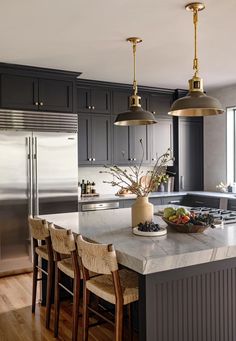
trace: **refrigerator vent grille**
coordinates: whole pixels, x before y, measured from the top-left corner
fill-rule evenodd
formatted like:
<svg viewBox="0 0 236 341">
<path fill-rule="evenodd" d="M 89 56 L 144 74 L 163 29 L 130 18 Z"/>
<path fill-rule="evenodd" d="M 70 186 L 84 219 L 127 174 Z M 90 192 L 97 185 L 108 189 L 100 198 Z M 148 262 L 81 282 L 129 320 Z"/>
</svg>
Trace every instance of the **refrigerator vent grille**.
<svg viewBox="0 0 236 341">
<path fill-rule="evenodd" d="M 63 113 L 41 112 L 31 112 L 7 110 L 0 110 L 0 130 L 20 130 L 57 132 L 57 131 L 66 132 L 75 132 L 78 130 L 77 119 L 77 114 L 69 113 Z"/>
</svg>

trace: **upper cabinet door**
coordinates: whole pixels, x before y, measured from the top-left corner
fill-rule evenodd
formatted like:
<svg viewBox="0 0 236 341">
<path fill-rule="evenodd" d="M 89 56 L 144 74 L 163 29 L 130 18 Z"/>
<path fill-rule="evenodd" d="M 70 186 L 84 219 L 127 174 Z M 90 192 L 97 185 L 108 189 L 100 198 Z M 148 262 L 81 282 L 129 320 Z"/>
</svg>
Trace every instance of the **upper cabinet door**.
<svg viewBox="0 0 236 341">
<path fill-rule="evenodd" d="M 92 113 L 109 114 L 111 110 L 111 100 L 110 91 L 105 89 L 99 88 L 93 87 L 95 88 L 85 87 L 81 86 L 77 87 L 77 112 L 88 112 Z"/>
<path fill-rule="evenodd" d="M 172 94 L 160 94 L 152 93 L 151 95 L 150 93 L 149 104 L 150 105 L 149 109 L 151 112 L 157 115 L 163 116 L 167 116 L 171 106 L 172 101 L 173 103 L 173 98 Z"/>
<path fill-rule="evenodd" d="M 173 149 L 173 127 L 172 120 L 166 119 L 158 119 L 158 123 L 153 125 L 150 127 L 151 131 L 151 142 L 152 140 L 151 147 L 151 163 L 155 163 L 160 156 L 164 154 L 167 150 L 169 148 Z M 173 165 L 173 160 L 172 162 L 168 165 Z"/>
<path fill-rule="evenodd" d="M 1 74 L 1 107 L 4 108 L 14 109 L 31 110 L 38 110 L 38 82 L 37 78 L 31 77 L 14 75 L 6 74 Z"/>
<path fill-rule="evenodd" d="M 44 111 L 73 112 L 73 82 L 69 81 L 60 80 L 44 79 L 39 79 L 39 110 Z"/>
<path fill-rule="evenodd" d="M 94 88 L 92 89 L 91 90 L 91 111 L 94 113 L 106 114 L 110 114 L 111 110 L 111 104 L 110 106 L 111 100 L 111 94 L 109 90 L 98 88 Z"/>
<path fill-rule="evenodd" d="M 77 112 L 91 112 L 91 92 L 89 87 L 79 87 L 81 86 L 77 87 Z"/>
<path fill-rule="evenodd" d="M 113 114 L 116 115 L 117 115 L 128 110 L 129 106 L 129 98 L 131 94 L 129 91 L 126 91 L 118 90 L 113 92 Z"/>
<path fill-rule="evenodd" d="M 111 162 L 111 145 L 110 124 L 111 126 L 110 116 L 104 115 L 91 115 L 92 125 L 92 132 L 91 136 L 92 140 L 92 164 L 95 165 L 101 165 L 110 164 Z"/>
</svg>

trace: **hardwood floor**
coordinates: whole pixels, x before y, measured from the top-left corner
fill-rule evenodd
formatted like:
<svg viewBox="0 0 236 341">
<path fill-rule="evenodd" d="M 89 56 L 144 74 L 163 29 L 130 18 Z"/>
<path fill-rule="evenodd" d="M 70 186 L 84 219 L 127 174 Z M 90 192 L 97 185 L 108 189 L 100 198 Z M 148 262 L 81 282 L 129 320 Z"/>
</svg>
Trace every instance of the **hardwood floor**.
<svg viewBox="0 0 236 341">
<path fill-rule="evenodd" d="M 43 341 L 56 340 L 53 336 L 53 308 L 52 311 L 52 316 L 50 324 L 50 330 L 45 329 L 45 308 L 38 304 L 37 303 L 35 315 L 31 313 L 31 308 L 32 274 L 17 275 L 8 277 L 0 278 L 0 341 Z M 72 319 L 72 305 L 70 301 L 66 301 L 62 303 L 60 315 L 59 332 L 58 340 L 71 341 Z M 106 323 L 95 327 L 90 328 L 89 335 L 89 341 L 105 341 L 114 340 L 113 327 Z M 78 340 L 81 340 L 81 317 L 79 323 L 79 336 Z M 124 341 L 128 340 L 128 333 L 125 328 Z M 134 335 L 134 340 L 137 340 L 137 335 Z"/>
</svg>

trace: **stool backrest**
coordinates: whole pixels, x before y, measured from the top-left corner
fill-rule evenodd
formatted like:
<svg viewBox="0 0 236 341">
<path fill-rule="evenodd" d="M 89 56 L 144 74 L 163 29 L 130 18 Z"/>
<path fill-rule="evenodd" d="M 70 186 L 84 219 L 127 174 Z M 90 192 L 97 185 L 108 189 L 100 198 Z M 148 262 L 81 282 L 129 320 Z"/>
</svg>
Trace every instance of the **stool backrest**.
<svg viewBox="0 0 236 341">
<path fill-rule="evenodd" d="M 92 243 L 85 241 L 81 235 L 78 235 L 76 242 L 77 242 L 77 246 L 79 254 L 80 255 L 83 267 L 88 270 L 100 274 L 110 274 L 113 272 L 118 270 L 118 266 L 116 254 L 113 245 L 102 244 L 98 244 Z"/>
<path fill-rule="evenodd" d="M 34 239 L 39 240 L 46 240 L 46 238 L 48 238 L 50 234 L 49 235 L 49 230 L 47 221 L 42 219 L 36 218 L 34 218 L 30 216 L 28 219 L 31 235 Z"/>
<path fill-rule="evenodd" d="M 71 230 L 55 228 L 53 224 L 51 222 L 49 225 L 49 229 L 52 242 L 52 247 L 54 251 L 60 254 L 70 255 L 71 253 L 72 252 L 76 250 L 76 246 L 73 234 L 72 234 Z"/>
</svg>

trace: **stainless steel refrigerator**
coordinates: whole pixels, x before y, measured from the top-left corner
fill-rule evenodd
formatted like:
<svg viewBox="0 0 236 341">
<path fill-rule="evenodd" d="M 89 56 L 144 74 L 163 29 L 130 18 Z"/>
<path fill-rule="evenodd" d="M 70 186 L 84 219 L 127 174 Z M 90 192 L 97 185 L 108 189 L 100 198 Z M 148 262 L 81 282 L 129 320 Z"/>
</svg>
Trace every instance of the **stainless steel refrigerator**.
<svg viewBox="0 0 236 341">
<path fill-rule="evenodd" d="M 23 129 L 20 131 L 8 130 L 4 131 L 0 131 L 0 276 L 14 271 L 19 273 L 32 267 L 31 260 L 30 241 L 27 220 L 28 215 L 46 214 L 53 213 L 77 211 L 78 205 L 78 180 L 77 157 L 77 133 L 51 132 L 40 132 L 24 131 Z"/>
</svg>

